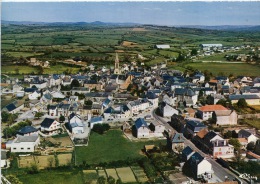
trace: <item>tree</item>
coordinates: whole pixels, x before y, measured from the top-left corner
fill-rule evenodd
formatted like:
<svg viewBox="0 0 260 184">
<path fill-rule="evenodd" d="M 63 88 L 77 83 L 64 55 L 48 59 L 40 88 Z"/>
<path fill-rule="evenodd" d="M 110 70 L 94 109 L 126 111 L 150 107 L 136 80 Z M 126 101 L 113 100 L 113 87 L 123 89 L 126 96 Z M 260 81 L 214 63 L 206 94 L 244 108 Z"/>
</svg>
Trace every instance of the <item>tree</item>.
<svg viewBox="0 0 260 184">
<path fill-rule="evenodd" d="M 209 105 L 214 105 L 214 97 L 210 95 L 209 94 L 206 98 L 206 103 Z"/>
<path fill-rule="evenodd" d="M 85 105 L 89 106 L 87 105 L 92 105 L 94 103 L 90 100 L 86 100 L 85 103 Z"/>
<path fill-rule="evenodd" d="M 80 84 L 78 80 L 77 79 L 73 79 L 73 81 L 71 83 L 71 88 L 76 87 L 80 87 Z"/>
<path fill-rule="evenodd" d="M 59 119 L 59 121 L 64 122 L 65 120 L 65 118 L 62 114 Z"/>
<path fill-rule="evenodd" d="M 28 171 L 28 174 L 35 174 L 39 173 L 39 169 L 37 165 L 35 164 L 31 164 L 31 166 Z"/>
<path fill-rule="evenodd" d="M 237 105 L 239 108 L 246 108 L 247 107 L 247 103 L 245 99 L 243 98 L 242 98 L 238 100 Z"/>
<path fill-rule="evenodd" d="M 195 48 L 191 50 L 191 56 L 193 56 L 197 55 L 198 52 L 197 49 L 196 50 Z"/>
<path fill-rule="evenodd" d="M 96 124 L 94 125 L 92 130 L 95 132 L 99 134 L 102 134 L 106 131 L 110 129 L 110 126 L 107 124 Z"/>
<path fill-rule="evenodd" d="M 97 184 L 105 184 L 106 182 L 106 180 L 104 176 L 100 176 L 97 181 Z"/>
<path fill-rule="evenodd" d="M 201 99 L 202 98 L 204 94 L 203 90 L 200 90 L 199 92 L 198 99 Z"/>
<path fill-rule="evenodd" d="M 120 178 L 118 180 L 117 178 L 116 184 L 122 184 L 122 182 Z"/>
<path fill-rule="evenodd" d="M 115 184 L 116 181 L 115 180 L 112 176 L 109 176 L 107 179 L 108 184 Z"/>
<path fill-rule="evenodd" d="M 228 139 L 232 138 L 232 133 L 233 135 L 232 131 L 227 131 L 224 135 L 225 140 L 226 139 Z"/>
<path fill-rule="evenodd" d="M 229 144 L 233 145 L 235 150 L 238 150 L 236 151 L 240 150 L 241 145 L 239 141 L 237 141 L 239 140 L 235 138 L 232 138 L 229 140 Z"/>
<path fill-rule="evenodd" d="M 13 114 L 9 114 L 8 117 L 8 121 L 7 119 L 8 125 L 9 125 L 13 124 L 15 119 L 18 118 Z"/>
<path fill-rule="evenodd" d="M 15 74 L 19 74 L 19 68 L 15 68 Z"/>
<path fill-rule="evenodd" d="M 38 119 L 43 116 L 43 113 L 41 112 L 36 112 L 35 117 L 36 118 Z"/>
<path fill-rule="evenodd" d="M 3 111 L 1 112 L 2 122 L 7 122 L 8 121 L 9 113 L 5 112 L 7 111 Z"/>
</svg>

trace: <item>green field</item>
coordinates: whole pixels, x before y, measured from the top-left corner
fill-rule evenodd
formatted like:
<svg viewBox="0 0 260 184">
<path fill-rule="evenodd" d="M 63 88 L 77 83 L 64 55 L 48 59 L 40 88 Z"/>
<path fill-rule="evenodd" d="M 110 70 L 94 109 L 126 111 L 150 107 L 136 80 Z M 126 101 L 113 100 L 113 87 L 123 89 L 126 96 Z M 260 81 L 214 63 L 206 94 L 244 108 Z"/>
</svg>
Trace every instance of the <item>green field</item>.
<svg viewBox="0 0 260 184">
<path fill-rule="evenodd" d="M 17 176 L 21 182 L 22 181 L 25 184 L 36 184 L 34 183 L 41 184 L 49 184 L 53 183 L 60 184 L 84 184 L 82 174 L 79 170 L 79 172 L 74 171 L 76 172 L 71 171 L 71 172 L 66 171 L 62 171 L 52 170 L 53 171 L 44 170 L 37 174 L 32 175 L 30 174 L 22 174 Z"/>
<path fill-rule="evenodd" d="M 76 156 L 76 163 L 81 164 L 84 160 L 88 164 L 97 164 L 103 162 L 108 162 L 120 160 L 125 160 L 128 158 L 139 158 L 144 156 L 141 154 L 141 149 L 143 149 L 144 145 L 149 144 L 156 144 L 158 145 L 161 141 L 163 144 L 167 142 L 165 140 L 157 141 L 152 141 L 132 142 L 130 141 L 125 138 L 120 130 L 111 130 L 106 133 L 107 134 L 101 135 L 100 135 L 96 133 L 92 133 L 90 137 L 89 144 L 87 147 L 77 147 L 75 148 Z"/>
<path fill-rule="evenodd" d="M 222 73 L 227 76 L 230 74 L 232 74 L 235 76 L 243 75 L 248 76 L 259 76 L 260 74 L 260 66 L 243 63 L 205 63 L 200 62 L 196 63 L 190 63 L 185 66 L 190 66 L 201 71 L 207 70 L 213 73 L 213 75 L 217 75 L 221 73 Z"/>
</svg>

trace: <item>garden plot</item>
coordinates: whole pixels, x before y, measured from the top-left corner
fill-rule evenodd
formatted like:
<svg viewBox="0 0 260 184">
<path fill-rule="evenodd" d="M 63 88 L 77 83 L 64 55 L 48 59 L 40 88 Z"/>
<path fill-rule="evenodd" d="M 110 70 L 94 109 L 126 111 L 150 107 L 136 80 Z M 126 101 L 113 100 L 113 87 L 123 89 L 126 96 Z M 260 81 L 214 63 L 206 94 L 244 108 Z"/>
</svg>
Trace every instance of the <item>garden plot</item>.
<svg viewBox="0 0 260 184">
<path fill-rule="evenodd" d="M 131 167 L 138 181 L 139 182 L 144 183 L 142 182 L 147 182 L 148 180 L 148 179 L 142 168 L 138 166 L 133 166 Z"/>
<path fill-rule="evenodd" d="M 123 183 L 133 182 L 137 182 L 136 181 L 135 177 L 130 167 L 126 167 L 122 168 L 117 168 L 116 170 L 118 174 L 118 175 L 121 179 Z"/>
<path fill-rule="evenodd" d="M 98 177 L 99 177 L 96 171 L 97 170 L 83 170 L 84 178 L 85 183 L 96 184 L 97 182 Z"/>
<path fill-rule="evenodd" d="M 57 155 L 59 161 L 59 165 L 62 166 L 63 165 L 67 165 L 71 163 L 72 155 L 73 154 L 61 154 Z"/>
<path fill-rule="evenodd" d="M 55 165 L 55 160 L 54 155 L 48 155 L 44 156 L 35 156 L 35 160 L 37 165 L 38 165 L 39 169 L 43 169 L 49 167 L 54 167 Z"/>
<path fill-rule="evenodd" d="M 117 173 L 115 169 L 106 169 L 106 172 L 108 177 L 111 176 L 116 180 L 119 179 Z"/>
<path fill-rule="evenodd" d="M 20 156 L 18 160 L 19 168 L 24 168 L 29 167 L 33 164 L 35 164 L 35 161 L 33 156 L 21 156 L 21 158 Z"/>
<path fill-rule="evenodd" d="M 99 177 L 103 176 L 103 177 L 107 178 L 107 176 L 104 170 L 98 170 L 98 175 Z"/>
</svg>

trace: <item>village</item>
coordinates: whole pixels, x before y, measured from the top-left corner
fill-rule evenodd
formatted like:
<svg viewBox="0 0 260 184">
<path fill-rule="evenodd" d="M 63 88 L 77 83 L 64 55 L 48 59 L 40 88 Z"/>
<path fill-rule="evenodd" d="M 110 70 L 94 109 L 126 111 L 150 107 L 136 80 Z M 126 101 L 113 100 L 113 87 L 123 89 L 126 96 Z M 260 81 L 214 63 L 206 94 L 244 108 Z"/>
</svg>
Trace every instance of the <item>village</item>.
<svg viewBox="0 0 260 184">
<path fill-rule="evenodd" d="M 90 136 L 92 131 L 97 132 L 102 132 L 114 127 L 120 127 L 126 138 L 132 141 L 152 140 L 156 139 L 165 141 L 172 152 L 183 156 L 179 162 L 182 173 L 192 173 L 190 179 L 196 181 L 203 181 L 211 183 L 235 180 L 241 182 L 237 175 L 225 170 L 220 172 L 219 168 L 227 167 L 228 161 L 242 159 L 246 161 L 260 161 L 260 132 L 255 128 L 245 123 L 243 119 L 257 120 L 260 116 L 260 77 L 240 76 L 236 78 L 232 78 L 225 76 L 215 76 L 210 78 L 200 71 L 185 74 L 181 71 L 167 69 L 167 61 L 148 69 L 134 62 L 130 64 L 120 62 L 117 52 L 114 67 L 108 68 L 104 67 L 98 68 L 92 65 L 88 73 L 79 73 L 75 75 L 56 74 L 50 75 L 24 75 L 23 79 L 18 79 L 14 77 L 7 77 L 1 80 L 1 95 L 4 100 L 16 99 L 2 109 L 2 136 L 1 169 L 10 167 L 10 154 L 18 153 L 20 168 L 27 167 L 38 162 L 40 169 L 57 166 L 73 164 L 73 149 L 78 146 L 87 146 L 91 140 Z M 218 44 L 204 44 L 206 52 L 211 49 L 215 50 L 223 46 Z M 146 152 L 153 151 L 156 145 L 146 145 Z M 36 59 L 32 57 L 31 62 L 37 64 Z M 49 67 L 46 61 L 43 66 Z"/>
</svg>

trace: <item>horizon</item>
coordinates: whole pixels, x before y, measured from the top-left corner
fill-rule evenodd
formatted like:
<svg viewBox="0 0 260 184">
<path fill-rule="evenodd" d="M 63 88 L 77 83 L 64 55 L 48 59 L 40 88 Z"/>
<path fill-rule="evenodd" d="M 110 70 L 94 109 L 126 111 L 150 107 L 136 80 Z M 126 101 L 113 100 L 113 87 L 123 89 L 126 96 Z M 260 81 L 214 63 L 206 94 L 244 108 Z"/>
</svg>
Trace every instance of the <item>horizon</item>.
<svg viewBox="0 0 260 184">
<path fill-rule="evenodd" d="M 248 2 L 184 2 L 157 2 L 152 1 L 148 2 L 2 2 L 2 15 L 1 20 L 4 21 L 29 22 L 54 23 L 70 23 L 83 22 L 88 23 L 95 22 L 114 23 L 121 24 L 119 23 L 149 24 L 161 26 L 255 26 L 260 25 L 260 1 Z"/>
</svg>

